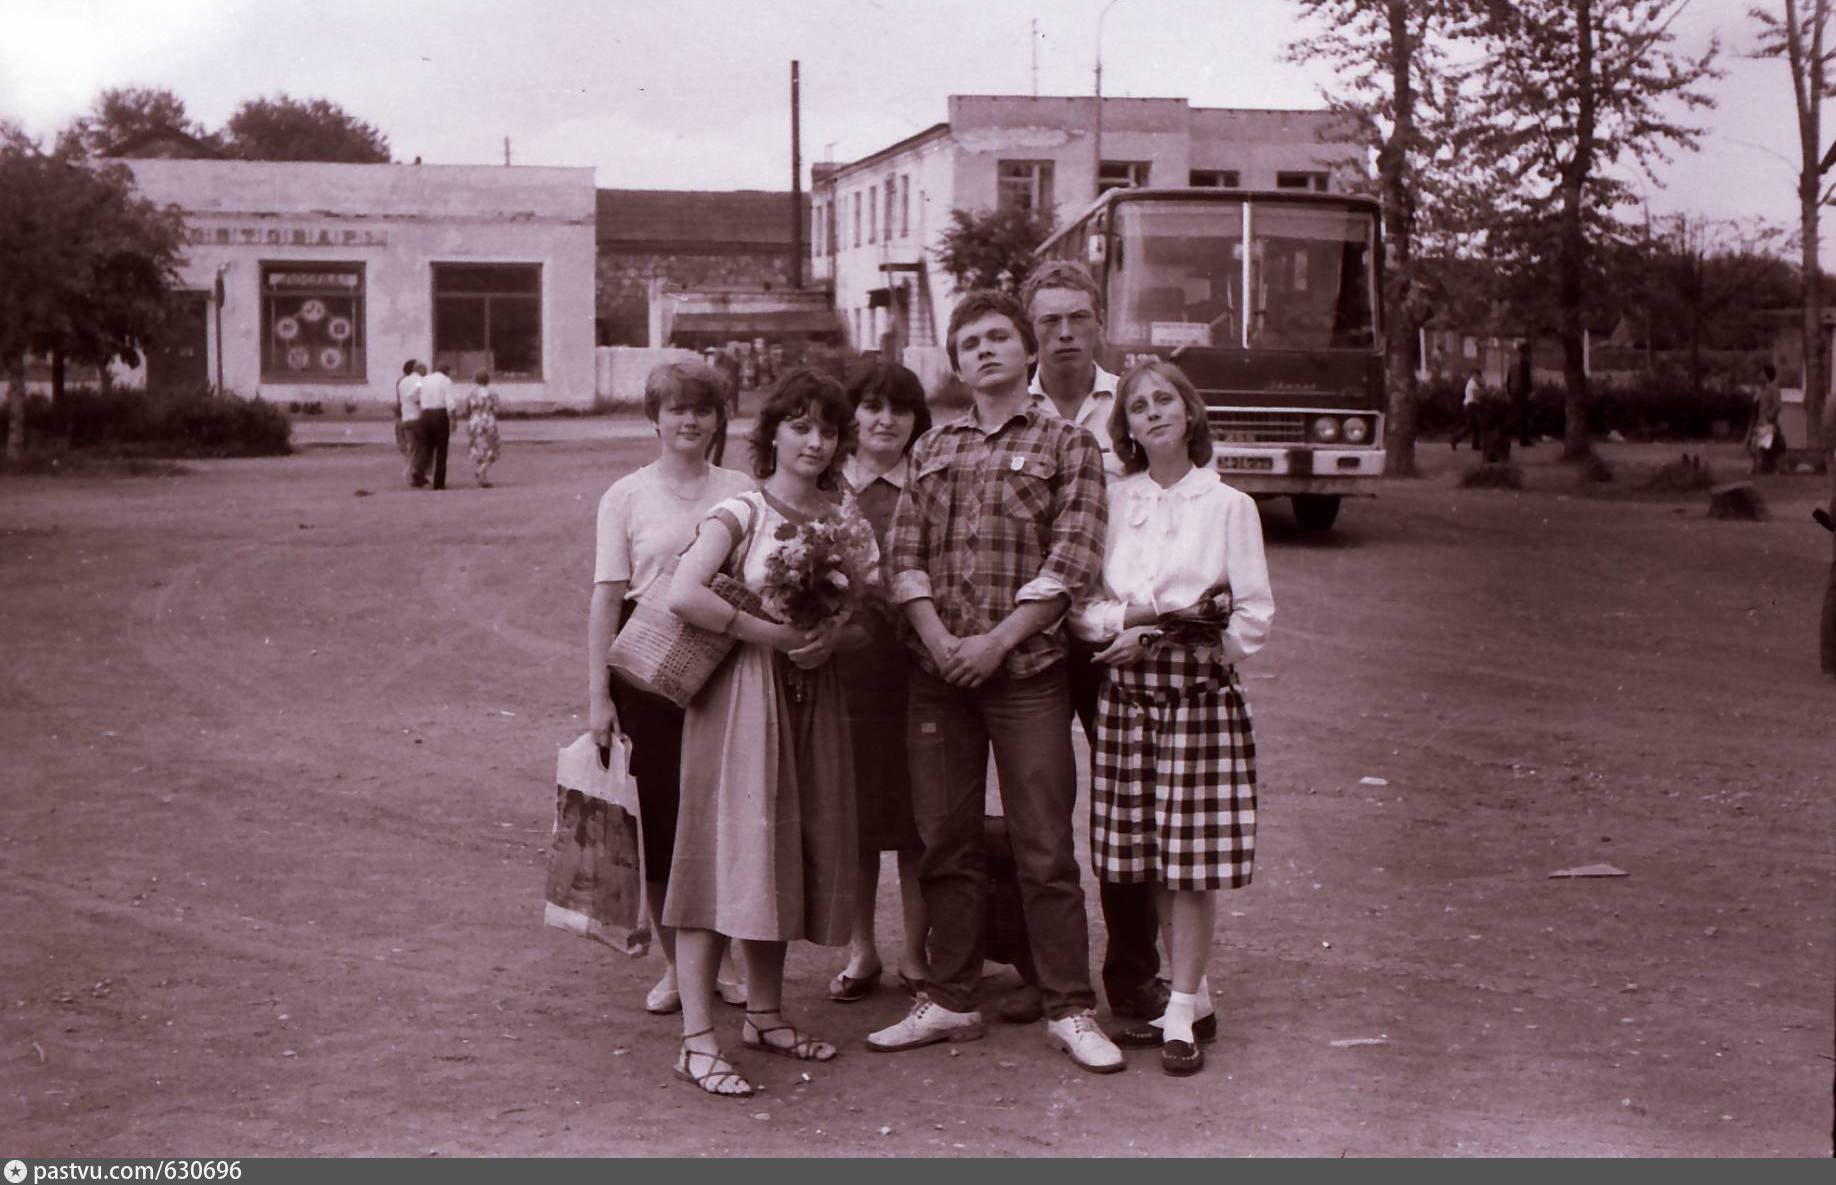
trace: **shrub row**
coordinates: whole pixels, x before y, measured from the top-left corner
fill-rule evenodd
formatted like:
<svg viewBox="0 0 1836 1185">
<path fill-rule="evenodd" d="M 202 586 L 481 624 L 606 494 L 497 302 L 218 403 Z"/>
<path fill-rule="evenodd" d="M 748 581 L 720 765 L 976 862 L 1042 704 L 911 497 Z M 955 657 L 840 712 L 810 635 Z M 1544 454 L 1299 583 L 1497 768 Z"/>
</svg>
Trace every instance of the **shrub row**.
<svg viewBox="0 0 1836 1185">
<path fill-rule="evenodd" d="M 291 425 L 283 410 L 258 398 L 252 399 L 199 387 L 172 389 L 68 389 L 56 403 L 41 395 L 27 399 L 27 446 L 85 449 L 127 456 L 209 458 L 289 455 Z M 0 415 L 0 441 L 10 432 L 10 416 Z"/>
<path fill-rule="evenodd" d="M 1615 430 L 1630 439 L 1706 439 L 1712 437 L 1719 422 L 1734 439 L 1741 438 L 1752 415 L 1753 399 L 1740 390 L 1714 389 L 1695 394 L 1677 386 L 1660 382 L 1620 387 L 1593 386 L 1590 391 L 1589 431 L 1599 436 Z M 1437 380 L 1422 385 L 1418 431 L 1424 437 L 1450 434 L 1462 424 L 1463 381 Z M 1565 427 L 1565 389 L 1557 384 L 1535 387 L 1528 405 L 1531 432 L 1560 439 Z"/>
</svg>

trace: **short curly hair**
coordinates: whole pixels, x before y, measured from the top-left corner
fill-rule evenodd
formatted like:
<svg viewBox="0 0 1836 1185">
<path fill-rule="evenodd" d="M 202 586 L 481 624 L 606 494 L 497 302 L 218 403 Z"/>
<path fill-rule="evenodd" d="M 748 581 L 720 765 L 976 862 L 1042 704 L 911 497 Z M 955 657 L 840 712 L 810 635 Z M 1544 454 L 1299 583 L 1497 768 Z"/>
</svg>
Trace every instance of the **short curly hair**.
<svg viewBox="0 0 1836 1185">
<path fill-rule="evenodd" d="M 853 452 L 856 438 L 853 411 L 840 383 L 830 376 L 809 368 L 800 368 L 788 372 L 760 407 L 749 441 L 752 453 L 753 474 L 762 481 L 776 471 L 775 434 L 784 422 L 806 414 L 837 432 L 837 447 L 830 462 L 818 479 L 818 487 L 829 491 L 838 488 L 840 471 L 847 456 Z"/>
</svg>

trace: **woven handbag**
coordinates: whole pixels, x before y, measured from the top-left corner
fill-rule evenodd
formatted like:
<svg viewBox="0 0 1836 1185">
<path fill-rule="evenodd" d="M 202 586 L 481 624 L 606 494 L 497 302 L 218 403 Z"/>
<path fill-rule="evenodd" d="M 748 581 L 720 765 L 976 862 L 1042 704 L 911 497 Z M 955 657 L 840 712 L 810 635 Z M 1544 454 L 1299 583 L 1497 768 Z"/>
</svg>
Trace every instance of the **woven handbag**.
<svg viewBox="0 0 1836 1185">
<path fill-rule="evenodd" d="M 733 635 L 703 629 L 682 620 L 663 605 L 664 595 L 641 598 L 608 651 L 607 664 L 631 682 L 686 709 L 738 642 Z M 766 617 L 763 600 L 745 584 L 728 573 L 724 566 L 709 582 L 710 591 L 740 611 Z M 661 571 L 654 588 L 667 590 L 673 580 L 680 556 Z M 750 523 L 744 541 L 734 549 L 739 561 L 730 556 L 728 565 L 742 564 L 753 535 Z"/>
</svg>

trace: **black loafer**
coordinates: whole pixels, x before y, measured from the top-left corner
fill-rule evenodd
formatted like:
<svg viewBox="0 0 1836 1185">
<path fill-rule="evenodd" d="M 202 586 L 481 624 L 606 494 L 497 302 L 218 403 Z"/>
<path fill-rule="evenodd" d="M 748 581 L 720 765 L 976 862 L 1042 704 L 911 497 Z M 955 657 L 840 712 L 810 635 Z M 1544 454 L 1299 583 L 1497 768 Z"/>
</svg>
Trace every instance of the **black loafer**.
<svg viewBox="0 0 1836 1185">
<path fill-rule="evenodd" d="M 1125 1026 L 1110 1035 L 1118 1047 L 1143 1049 L 1160 1047 L 1167 1043 L 1160 1028 L 1148 1022 L 1136 1022 Z M 1200 1044 L 1216 1042 L 1218 1031 L 1217 1017 L 1215 1013 L 1196 1020 L 1193 1025 L 1194 1036 Z M 1169 1044 L 1184 1044 L 1176 1042 Z"/>
<path fill-rule="evenodd" d="M 1175 1040 L 1166 1042 L 1161 1046 L 1161 1060 L 1163 1071 L 1170 1076 L 1188 1076 L 1198 1073 L 1204 1066 L 1205 1056 L 1201 1047 L 1191 1043 Z"/>
</svg>

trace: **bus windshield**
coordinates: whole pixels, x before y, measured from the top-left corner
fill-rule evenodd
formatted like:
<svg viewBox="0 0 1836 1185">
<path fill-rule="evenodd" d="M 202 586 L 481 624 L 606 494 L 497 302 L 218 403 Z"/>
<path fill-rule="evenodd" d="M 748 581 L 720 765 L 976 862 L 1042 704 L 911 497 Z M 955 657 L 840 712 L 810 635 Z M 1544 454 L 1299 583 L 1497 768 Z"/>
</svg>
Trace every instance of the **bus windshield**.
<svg viewBox="0 0 1836 1185">
<path fill-rule="evenodd" d="M 1109 336 L 1115 343 L 1276 350 L 1367 349 L 1375 347 L 1373 217 L 1367 212 L 1257 197 L 1248 201 L 1132 201 L 1117 204 L 1116 233 L 1110 267 Z M 1246 223 L 1251 249 L 1244 250 Z"/>
</svg>

